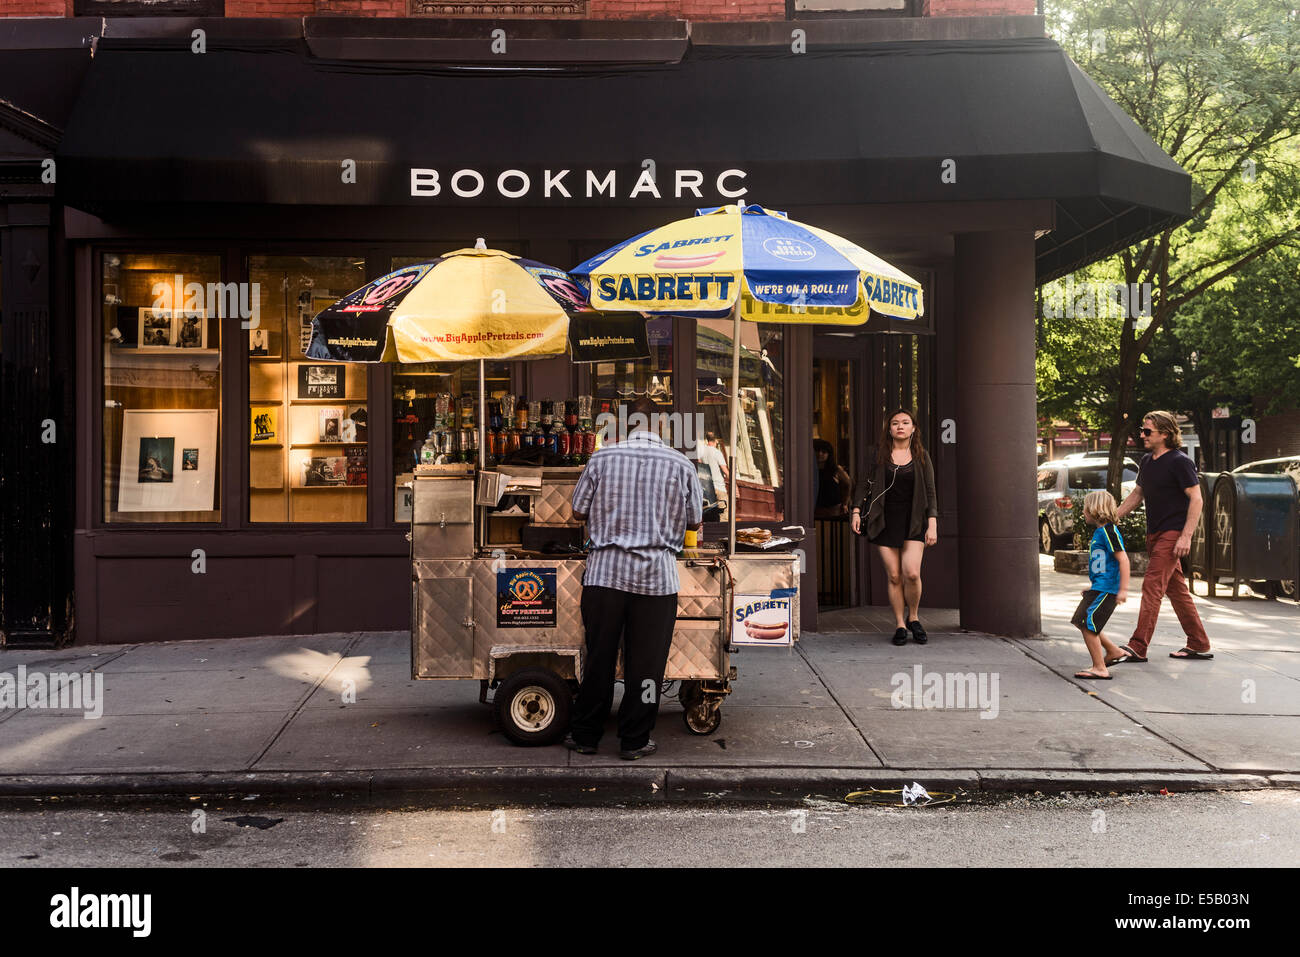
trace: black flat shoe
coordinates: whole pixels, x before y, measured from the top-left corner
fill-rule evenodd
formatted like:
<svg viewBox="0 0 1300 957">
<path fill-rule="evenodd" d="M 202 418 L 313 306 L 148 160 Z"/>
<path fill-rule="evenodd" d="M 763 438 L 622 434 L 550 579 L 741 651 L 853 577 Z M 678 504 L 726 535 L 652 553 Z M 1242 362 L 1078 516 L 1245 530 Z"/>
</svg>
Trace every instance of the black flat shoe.
<svg viewBox="0 0 1300 957">
<path fill-rule="evenodd" d="M 911 630 L 914 641 L 919 644 L 926 644 L 928 641 L 928 637 L 919 620 L 914 620 L 908 623 L 908 628 Z"/>
<path fill-rule="evenodd" d="M 566 734 L 563 740 L 563 744 L 569 749 L 581 754 L 593 754 L 597 753 L 597 748 L 592 746 L 580 744 L 573 738 L 572 734 Z"/>
<path fill-rule="evenodd" d="M 900 627 L 895 632 L 891 640 L 894 645 L 901 646 L 906 644 L 908 637 L 908 629 Z"/>
</svg>

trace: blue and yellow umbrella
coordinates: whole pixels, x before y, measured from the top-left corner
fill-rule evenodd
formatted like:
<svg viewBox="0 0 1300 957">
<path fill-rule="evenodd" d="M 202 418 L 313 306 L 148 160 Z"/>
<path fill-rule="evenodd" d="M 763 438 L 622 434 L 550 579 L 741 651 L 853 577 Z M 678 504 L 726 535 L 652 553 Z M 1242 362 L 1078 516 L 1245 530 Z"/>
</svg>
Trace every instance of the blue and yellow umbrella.
<svg viewBox="0 0 1300 957">
<path fill-rule="evenodd" d="M 589 284 L 591 306 L 602 312 L 638 312 L 649 315 L 680 315 L 713 318 L 730 315 L 733 319 L 730 427 L 730 502 L 737 502 L 735 453 L 739 412 L 740 321 L 861 325 L 872 312 L 907 321 L 924 313 L 921 283 L 854 243 L 827 231 L 789 219 L 784 213 L 741 204 L 698 210 L 693 218 L 678 220 L 629 239 L 575 267 L 570 273 Z M 734 552 L 736 507 L 729 508 L 730 547 Z"/>
<path fill-rule="evenodd" d="M 924 313 L 921 283 L 854 243 L 822 229 L 788 219 L 785 214 L 754 205 L 701 208 L 693 218 L 675 221 L 634 237 L 582 263 L 570 272 L 589 282 L 592 307 L 600 311 L 632 311 L 655 314 L 726 316 L 739 301 L 741 319 L 754 321 L 857 325 L 866 321 L 870 311 L 908 321 Z"/>
</svg>

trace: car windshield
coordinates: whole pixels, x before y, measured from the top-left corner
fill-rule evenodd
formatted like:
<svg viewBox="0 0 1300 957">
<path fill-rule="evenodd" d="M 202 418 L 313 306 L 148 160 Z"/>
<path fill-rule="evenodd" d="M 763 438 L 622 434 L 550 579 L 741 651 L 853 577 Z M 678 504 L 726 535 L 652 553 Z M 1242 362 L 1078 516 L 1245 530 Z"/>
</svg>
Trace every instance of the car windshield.
<svg viewBox="0 0 1300 957">
<path fill-rule="evenodd" d="M 1087 490 L 1106 489 L 1107 469 L 1103 467 L 1078 467 L 1069 469 L 1069 488 Z M 1122 482 L 1131 482 L 1136 480 L 1137 472 L 1129 466 L 1123 469 Z"/>
</svg>

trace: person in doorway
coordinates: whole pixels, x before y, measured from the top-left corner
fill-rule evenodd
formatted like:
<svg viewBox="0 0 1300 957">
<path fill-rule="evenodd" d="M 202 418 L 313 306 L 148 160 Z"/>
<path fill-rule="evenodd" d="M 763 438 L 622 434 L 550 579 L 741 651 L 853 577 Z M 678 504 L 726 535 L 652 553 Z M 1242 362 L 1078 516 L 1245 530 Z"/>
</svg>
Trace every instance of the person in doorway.
<svg viewBox="0 0 1300 957">
<path fill-rule="evenodd" d="M 702 487 L 704 483 L 703 473 L 707 471 L 713 494 L 711 498 L 705 491 L 706 509 L 705 519 L 711 521 L 721 521 L 725 515 L 728 499 L 728 473 L 726 460 L 718 446 L 716 434 L 708 430 L 697 446 L 697 461 Z"/>
<path fill-rule="evenodd" d="M 924 548 L 937 542 L 937 500 L 932 462 L 924 449 L 911 411 L 900 407 L 885 418 L 880 441 L 871 456 L 872 466 L 859 486 L 851 518 L 854 533 L 865 533 L 880 555 L 888 580 L 888 594 L 897 625 L 892 644 L 904 646 L 910 634 L 917 643 L 924 644 L 929 640 L 918 618 L 922 587 L 920 572 Z"/>
<path fill-rule="evenodd" d="M 582 678 L 565 746 L 584 754 L 595 753 L 612 705 L 620 639 L 624 650 L 624 693 L 618 715 L 621 758 L 633 760 L 652 754 L 658 748 L 650 736 L 656 721 L 662 684 L 677 614 L 678 575 L 676 557 L 683 547 L 685 530 L 701 528 L 702 502 L 695 468 L 684 454 L 669 447 L 653 429 L 656 405 L 643 396 L 632 402 L 625 417 L 631 431 L 626 439 L 598 450 L 586 465 L 571 498 L 575 521 L 586 522 L 590 546 L 584 569 L 581 609 L 586 641 Z"/>
<path fill-rule="evenodd" d="M 816 438 L 813 442 L 817 465 L 816 476 L 815 518 L 837 518 L 848 514 L 853 494 L 853 485 L 851 477 L 836 461 L 833 447 L 828 441 Z"/>
<path fill-rule="evenodd" d="M 1093 490 L 1085 496 L 1082 508 L 1084 521 L 1096 527 L 1089 544 L 1089 565 L 1090 587 L 1083 590 L 1081 600 L 1071 621 L 1081 632 L 1092 661 L 1092 667 L 1075 673 L 1074 677 L 1081 679 L 1111 680 L 1106 664 L 1107 658 L 1118 658 L 1121 652 L 1102 631 L 1117 604 L 1126 603 L 1129 580 L 1129 563 L 1122 536 L 1115 523 L 1117 510 L 1114 499 L 1107 490 Z"/>
<path fill-rule="evenodd" d="M 1184 647 L 1169 657 L 1183 659 L 1211 659 L 1210 644 L 1181 567 L 1181 558 L 1190 552 L 1191 540 L 1204 504 L 1194 463 L 1182 450 L 1181 431 L 1172 412 L 1154 411 L 1144 416 L 1141 432 L 1147 453 L 1140 463 L 1135 487 L 1116 511 L 1120 519 L 1144 502 L 1146 507 L 1148 567 L 1144 577 L 1137 625 L 1128 643 L 1108 664 L 1127 662 L 1144 664 L 1163 597 L 1167 594 L 1185 634 Z"/>
</svg>

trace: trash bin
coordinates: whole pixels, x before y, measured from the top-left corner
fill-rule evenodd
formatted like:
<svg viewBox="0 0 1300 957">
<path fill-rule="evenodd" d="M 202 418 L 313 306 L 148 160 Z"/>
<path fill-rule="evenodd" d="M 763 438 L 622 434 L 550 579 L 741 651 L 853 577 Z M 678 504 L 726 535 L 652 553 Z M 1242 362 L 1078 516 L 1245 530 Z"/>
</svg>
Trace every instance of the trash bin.
<svg viewBox="0 0 1300 957">
<path fill-rule="evenodd" d="M 1289 476 L 1242 473 L 1223 473 L 1215 483 L 1211 553 L 1214 557 L 1210 586 L 1212 596 L 1218 577 L 1231 579 L 1235 600 L 1241 581 L 1275 582 L 1296 580 L 1300 559 L 1300 503 L 1296 484 Z"/>
<path fill-rule="evenodd" d="M 1212 495 L 1214 477 L 1202 472 L 1198 477 L 1202 498 L 1202 510 L 1192 537 L 1191 547 L 1185 571 L 1190 585 L 1197 577 L 1206 582 L 1213 590 L 1212 559 L 1214 549 Z"/>
</svg>

